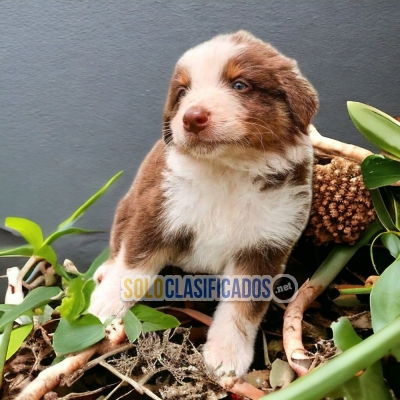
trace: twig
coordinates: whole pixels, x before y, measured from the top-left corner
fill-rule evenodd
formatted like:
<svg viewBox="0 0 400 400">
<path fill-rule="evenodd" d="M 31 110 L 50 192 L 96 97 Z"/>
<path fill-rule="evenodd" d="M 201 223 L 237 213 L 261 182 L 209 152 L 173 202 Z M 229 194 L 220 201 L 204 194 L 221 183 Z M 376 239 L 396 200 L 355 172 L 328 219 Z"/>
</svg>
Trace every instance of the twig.
<svg viewBox="0 0 400 400">
<path fill-rule="evenodd" d="M 64 383 L 68 386 L 70 386 L 85 372 L 99 364 L 102 361 L 114 355 L 130 349 L 135 346 L 133 345 L 135 344 L 129 343 L 128 344 L 121 346 L 102 355 L 90 361 L 77 370 L 70 376 L 66 379 L 65 378 Z"/>
<path fill-rule="evenodd" d="M 150 397 L 155 400 L 162 400 L 161 398 L 156 395 L 151 391 L 145 387 L 138 384 L 137 382 L 130 378 L 122 374 L 118 371 L 112 366 L 110 365 L 105 361 L 102 361 L 98 364 L 100 365 L 107 369 L 115 375 L 135 388 L 135 390 L 142 394 L 144 393 Z"/>
<path fill-rule="evenodd" d="M 96 352 L 100 354 L 110 352 L 127 339 L 123 327 L 122 322 L 118 320 L 108 327 L 108 333 L 105 339 L 97 344 L 73 356 L 68 357 L 59 363 L 49 367 L 40 373 L 35 380 L 25 387 L 23 391 L 19 395 L 15 400 L 39 400 L 47 393 L 60 384 L 63 377 L 69 375 L 78 369 L 84 366 L 88 361 Z"/>
<path fill-rule="evenodd" d="M 123 382 L 122 380 L 104 399 L 104 400 L 108 400 L 111 399 L 114 393 L 119 390 L 120 387 L 122 386 Z"/>
</svg>

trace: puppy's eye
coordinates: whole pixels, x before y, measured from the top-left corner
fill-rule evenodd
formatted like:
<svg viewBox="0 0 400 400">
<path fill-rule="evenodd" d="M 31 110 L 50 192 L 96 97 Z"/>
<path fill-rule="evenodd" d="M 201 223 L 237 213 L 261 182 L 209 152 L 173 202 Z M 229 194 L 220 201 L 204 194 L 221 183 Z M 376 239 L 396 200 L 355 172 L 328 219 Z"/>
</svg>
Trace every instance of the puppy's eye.
<svg viewBox="0 0 400 400">
<path fill-rule="evenodd" d="M 187 91 L 187 89 L 182 87 L 178 90 L 177 95 L 177 99 L 179 100 L 186 95 Z"/>
<path fill-rule="evenodd" d="M 237 91 L 244 91 L 248 89 L 249 89 L 249 85 L 248 85 L 242 81 L 238 81 L 240 80 L 236 81 L 232 84 L 232 88 Z"/>
</svg>

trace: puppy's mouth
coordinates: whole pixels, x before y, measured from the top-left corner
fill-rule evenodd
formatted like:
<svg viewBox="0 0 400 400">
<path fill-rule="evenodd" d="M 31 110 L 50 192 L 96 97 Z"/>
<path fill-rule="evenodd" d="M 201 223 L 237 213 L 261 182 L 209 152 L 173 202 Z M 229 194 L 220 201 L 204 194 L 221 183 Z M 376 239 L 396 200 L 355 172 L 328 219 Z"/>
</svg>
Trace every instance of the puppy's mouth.
<svg viewBox="0 0 400 400">
<path fill-rule="evenodd" d="M 206 130 L 201 133 L 197 134 L 187 131 L 183 129 L 181 140 L 178 140 L 176 144 L 182 150 L 198 156 L 205 155 L 209 155 L 217 153 L 221 151 L 225 144 L 225 143 L 215 138 L 215 134 Z"/>
</svg>

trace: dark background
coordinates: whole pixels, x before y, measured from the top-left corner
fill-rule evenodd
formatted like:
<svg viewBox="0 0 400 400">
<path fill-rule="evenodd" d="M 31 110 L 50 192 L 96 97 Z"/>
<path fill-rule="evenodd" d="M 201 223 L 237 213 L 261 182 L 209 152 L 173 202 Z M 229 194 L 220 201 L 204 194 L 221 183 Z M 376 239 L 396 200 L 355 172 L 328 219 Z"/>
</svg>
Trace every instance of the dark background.
<svg viewBox="0 0 400 400">
<path fill-rule="evenodd" d="M 400 3 L 396 1 L 183 1 L 23 1 L 7 0 L 1 2 L 0 39 L 0 247 L 22 242 L 4 229 L 3 220 L 8 215 L 30 218 L 39 223 L 47 234 L 69 215 L 120 169 L 126 173 L 102 199 L 89 210 L 78 224 L 82 227 L 103 230 L 102 234 L 61 238 L 55 245 L 61 262 L 66 258 L 73 260 L 80 269 L 85 269 L 106 245 L 115 207 L 119 199 L 127 190 L 143 157 L 160 135 L 161 115 L 170 76 L 175 62 L 185 50 L 217 34 L 245 29 L 271 43 L 288 56 L 297 59 L 302 70 L 319 92 L 321 105 L 315 124 L 322 134 L 366 147 L 366 142 L 352 125 L 346 110 L 346 100 L 366 102 L 390 114 L 400 115 L 399 91 L 400 41 Z M 0 274 L 7 266 L 20 265 L 20 260 L 0 259 Z"/>
</svg>

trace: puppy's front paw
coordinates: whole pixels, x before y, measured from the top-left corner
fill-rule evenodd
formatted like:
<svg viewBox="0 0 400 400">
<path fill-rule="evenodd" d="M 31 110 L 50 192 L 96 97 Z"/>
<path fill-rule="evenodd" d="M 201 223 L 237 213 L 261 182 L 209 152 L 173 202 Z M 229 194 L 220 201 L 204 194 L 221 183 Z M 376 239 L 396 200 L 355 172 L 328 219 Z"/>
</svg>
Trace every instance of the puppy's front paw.
<svg viewBox="0 0 400 400">
<path fill-rule="evenodd" d="M 120 318 L 125 314 L 128 309 L 132 307 L 134 303 L 123 301 L 121 297 L 121 285 L 122 273 L 118 273 L 119 271 L 112 270 L 110 265 L 104 264 L 98 268 L 94 276 L 94 279 L 97 285 L 91 297 L 90 305 L 88 312 L 93 314 L 102 319 L 109 317 Z"/>
<path fill-rule="evenodd" d="M 204 347 L 203 354 L 205 363 L 210 372 L 216 376 L 221 386 L 226 389 L 230 389 L 238 379 L 245 375 L 249 368 L 253 359 L 253 341 L 247 338 L 240 332 L 236 329 L 230 326 L 222 326 L 218 324 L 213 324 L 210 329 L 207 342 Z"/>
</svg>

